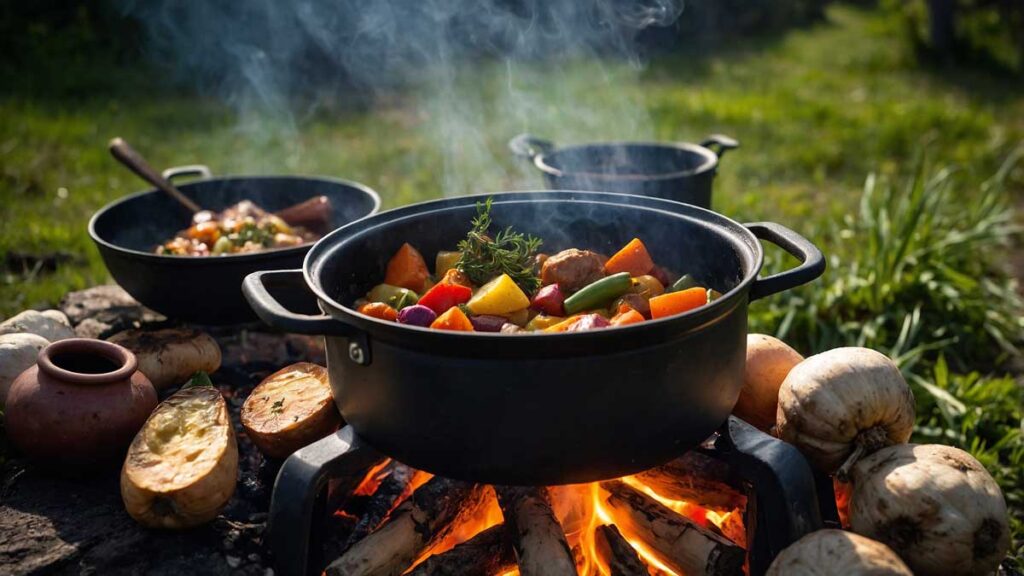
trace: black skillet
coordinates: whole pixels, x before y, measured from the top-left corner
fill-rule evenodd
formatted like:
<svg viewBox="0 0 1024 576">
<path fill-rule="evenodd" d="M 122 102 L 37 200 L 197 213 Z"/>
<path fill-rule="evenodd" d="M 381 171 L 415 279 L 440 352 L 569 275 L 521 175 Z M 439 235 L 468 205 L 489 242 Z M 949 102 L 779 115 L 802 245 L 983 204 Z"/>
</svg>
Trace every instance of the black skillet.
<svg viewBox="0 0 1024 576">
<path fill-rule="evenodd" d="M 131 295 L 146 306 L 171 318 L 194 323 L 218 325 L 253 321 L 257 318 L 242 296 L 241 283 L 248 274 L 262 270 L 290 269 L 300 266 L 311 245 L 276 249 L 257 253 L 204 257 L 160 255 L 153 253 L 153 249 L 190 224 L 193 212 L 162 191 L 153 189 L 119 199 L 100 209 L 89 222 L 88 230 L 113 278 Z M 380 204 L 379 196 L 366 185 L 334 178 L 293 176 L 235 176 L 212 178 L 205 165 L 166 169 L 162 176 L 167 180 L 190 175 L 201 179 L 177 187 L 183 194 L 204 209 L 218 211 L 247 198 L 268 211 L 275 212 L 321 195 L 329 198 L 332 209 L 326 229 L 331 230 L 377 212 Z"/>
</svg>

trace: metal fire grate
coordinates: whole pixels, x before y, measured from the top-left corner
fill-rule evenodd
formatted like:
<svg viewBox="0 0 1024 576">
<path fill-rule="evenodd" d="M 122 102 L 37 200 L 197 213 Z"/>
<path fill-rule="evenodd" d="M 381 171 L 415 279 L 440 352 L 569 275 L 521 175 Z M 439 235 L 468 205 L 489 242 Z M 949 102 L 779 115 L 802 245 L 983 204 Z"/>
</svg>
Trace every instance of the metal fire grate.
<svg viewBox="0 0 1024 576">
<path fill-rule="evenodd" d="M 748 499 L 744 519 L 748 545 L 747 550 L 750 574 L 762 575 L 778 553 L 799 538 L 826 525 L 838 525 L 831 479 L 815 474 L 797 449 L 732 416 L 717 432 L 696 450 L 728 465 L 741 482 Z M 278 573 L 287 576 L 304 576 L 323 571 L 323 525 L 330 510 L 325 489 L 330 479 L 355 475 L 381 460 L 381 455 L 363 442 L 349 426 L 295 453 L 283 464 L 274 487 L 267 535 Z"/>
</svg>

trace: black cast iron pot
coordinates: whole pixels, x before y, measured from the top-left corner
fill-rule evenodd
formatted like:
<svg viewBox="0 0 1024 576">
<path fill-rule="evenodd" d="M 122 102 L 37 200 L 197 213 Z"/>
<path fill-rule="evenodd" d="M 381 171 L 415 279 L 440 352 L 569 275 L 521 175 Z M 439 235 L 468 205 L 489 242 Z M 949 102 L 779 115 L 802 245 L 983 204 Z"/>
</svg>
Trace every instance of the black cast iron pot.
<svg viewBox="0 0 1024 576">
<path fill-rule="evenodd" d="M 202 324 L 229 324 L 257 320 L 256 316 L 243 297 L 240 287 L 246 275 L 259 270 L 295 268 L 300 265 L 311 245 L 274 249 L 258 253 L 203 257 L 160 255 L 153 253 L 154 248 L 191 224 L 191 213 L 163 192 L 150 190 L 119 199 L 100 209 L 89 222 L 88 229 L 109 271 L 117 283 L 142 304 L 173 319 Z M 327 177 L 264 176 L 211 178 L 209 170 L 203 165 L 167 169 L 163 174 L 166 180 L 189 174 L 204 178 L 178 187 L 182 192 L 206 209 L 220 210 L 247 198 L 265 209 L 273 212 L 320 195 L 328 196 L 332 205 L 331 230 L 378 211 L 380 200 L 376 192 L 361 184 Z"/>
<path fill-rule="evenodd" d="M 429 258 L 439 250 L 452 249 L 469 228 L 480 196 L 429 202 L 384 212 L 338 229 L 314 245 L 301 270 L 260 272 L 246 278 L 243 291 L 262 320 L 290 332 L 326 335 L 328 367 L 335 400 L 346 421 L 375 449 L 416 468 L 448 477 L 497 484 L 553 485 L 619 477 L 656 466 L 704 440 L 726 420 L 738 396 L 744 369 L 748 302 L 814 280 L 826 267 L 821 253 L 807 240 L 780 225 L 768 223 L 742 225 L 713 212 L 669 201 L 612 194 L 558 191 L 493 194 L 494 230 L 508 225 L 543 238 L 546 253 L 573 246 L 611 253 L 635 236 L 642 238 L 658 264 L 680 273 L 689 273 L 725 295 L 707 306 L 681 315 L 623 327 L 564 334 L 504 334 L 439 331 L 377 320 L 354 312 L 350 304 L 383 278 L 387 260 L 407 240 Z M 763 259 L 759 239 L 777 244 L 803 261 L 797 268 L 758 279 Z M 325 314 L 313 317 L 287 311 L 271 294 L 311 289 Z"/>
<path fill-rule="evenodd" d="M 582 190 L 603 191 L 669 199 L 706 208 L 711 206 L 712 186 L 720 158 L 726 151 L 739 147 L 737 141 L 726 136 L 716 135 L 708 136 L 700 145 L 688 143 L 610 142 L 556 148 L 552 142 L 521 133 L 509 142 L 509 147 L 514 154 L 526 158 L 543 173 L 547 186 L 553 190 Z"/>
</svg>

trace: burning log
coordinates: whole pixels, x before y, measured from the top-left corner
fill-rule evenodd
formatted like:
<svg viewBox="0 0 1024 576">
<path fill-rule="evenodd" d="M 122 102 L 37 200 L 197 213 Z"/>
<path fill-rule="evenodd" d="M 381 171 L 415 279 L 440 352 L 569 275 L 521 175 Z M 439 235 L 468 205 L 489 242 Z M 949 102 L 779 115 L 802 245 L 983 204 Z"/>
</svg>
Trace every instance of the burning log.
<svg viewBox="0 0 1024 576">
<path fill-rule="evenodd" d="M 577 574 L 576 564 L 560 524 L 554 515 L 547 490 L 543 488 L 515 487 L 495 487 L 499 504 L 506 523 L 510 530 L 521 576 L 556 576 Z"/>
<path fill-rule="evenodd" d="M 358 521 L 342 547 L 343 551 L 350 548 L 380 526 L 397 501 L 409 487 L 415 474 L 415 470 L 394 460 L 390 461 L 384 471 L 385 476 L 376 490 L 369 499 Z"/>
<path fill-rule="evenodd" d="M 645 494 L 619 481 L 609 481 L 600 483 L 601 488 L 608 493 L 606 504 L 616 524 L 627 532 L 633 534 L 653 549 L 659 559 L 674 570 L 692 576 L 739 576 L 746 556 L 743 549 L 719 535 L 676 513 Z"/>
<path fill-rule="evenodd" d="M 326 506 L 328 510 L 335 510 L 343 508 L 352 498 L 356 489 L 373 467 L 379 465 L 384 459 L 382 456 L 380 459 L 366 467 L 360 469 L 348 475 L 338 478 L 333 478 L 328 482 Z"/>
<path fill-rule="evenodd" d="M 390 520 L 360 541 L 328 566 L 325 572 L 329 576 L 396 576 L 403 573 L 431 543 L 443 538 L 462 514 L 476 509 L 484 499 L 485 492 L 481 486 L 435 477 L 418 489 L 390 514 Z"/>
<path fill-rule="evenodd" d="M 602 561 L 609 568 L 610 576 L 649 576 L 649 569 L 637 552 L 625 539 L 614 525 L 601 525 L 595 529 L 595 544 L 596 552 Z"/>
<path fill-rule="evenodd" d="M 730 476 L 729 467 L 726 463 L 712 458 L 695 451 L 691 451 L 665 465 L 636 474 L 636 478 L 662 496 L 669 499 L 687 501 L 705 508 L 716 510 L 731 510 L 745 506 L 746 498 L 733 482 Z"/>
<path fill-rule="evenodd" d="M 516 565 L 515 554 L 511 545 L 508 532 L 503 524 L 499 524 L 482 531 L 470 539 L 441 554 L 432 556 L 417 566 L 407 576 L 492 576 L 509 570 Z"/>
</svg>

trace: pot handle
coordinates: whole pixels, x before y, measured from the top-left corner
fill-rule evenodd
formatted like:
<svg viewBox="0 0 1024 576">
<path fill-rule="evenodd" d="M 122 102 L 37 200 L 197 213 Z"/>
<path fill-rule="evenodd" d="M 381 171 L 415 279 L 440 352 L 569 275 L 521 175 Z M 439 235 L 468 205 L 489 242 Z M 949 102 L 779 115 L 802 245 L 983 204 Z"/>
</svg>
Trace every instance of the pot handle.
<svg viewBox="0 0 1024 576">
<path fill-rule="evenodd" d="M 770 242 L 780 247 L 801 261 L 800 265 L 792 269 L 755 280 L 750 292 L 750 300 L 752 301 L 805 284 L 821 276 L 826 269 L 826 261 L 821 251 L 811 242 L 795 232 L 777 223 L 765 222 L 744 224 L 758 239 Z"/>
<path fill-rule="evenodd" d="M 250 273 L 243 281 L 242 292 L 259 318 L 269 325 L 287 332 L 312 335 L 341 336 L 352 336 L 355 331 L 347 325 L 325 314 L 317 315 L 302 314 L 290 311 L 273 296 L 267 286 L 268 282 L 280 289 L 292 292 L 297 289 L 306 291 L 302 270 L 267 270 Z"/>
<path fill-rule="evenodd" d="M 209 167 L 199 164 L 178 166 L 165 169 L 161 174 L 163 178 L 169 182 L 176 178 L 186 176 L 196 176 L 204 180 L 212 178 L 212 173 Z"/>
<path fill-rule="evenodd" d="M 736 139 L 720 134 L 713 134 L 706 137 L 700 144 L 701 146 L 712 150 L 720 159 L 728 151 L 741 147 L 739 143 Z"/>
<path fill-rule="evenodd" d="M 508 144 L 510 151 L 515 155 L 531 160 L 538 155 L 544 154 L 548 154 L 555 148 L 552 142 L 534 137 L 526 132 L 511 139 Z"/>
</svg>

